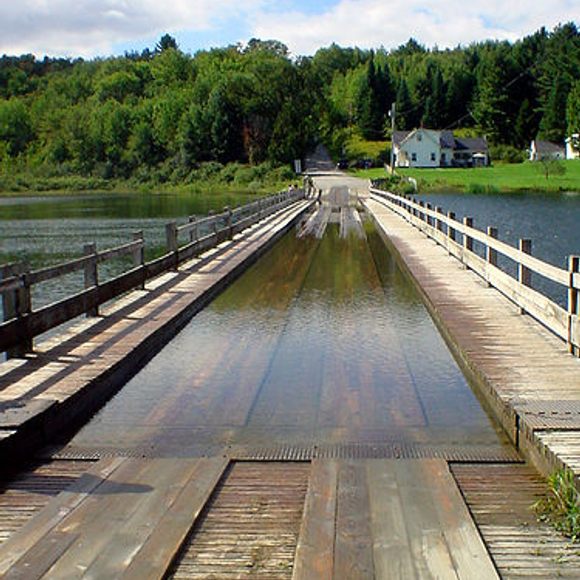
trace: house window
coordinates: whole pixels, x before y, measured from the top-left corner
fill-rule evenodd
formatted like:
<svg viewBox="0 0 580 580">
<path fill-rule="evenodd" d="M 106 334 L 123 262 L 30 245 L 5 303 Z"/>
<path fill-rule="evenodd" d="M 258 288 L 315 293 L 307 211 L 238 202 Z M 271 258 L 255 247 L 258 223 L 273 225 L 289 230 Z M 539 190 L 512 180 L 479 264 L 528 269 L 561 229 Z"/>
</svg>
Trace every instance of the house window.
<svg viewBox="0 0 580 580">
<path fill-rule="evenodd" d="M 446 162 L 446 155 L 447 154 L 443 153 L 441 155 L 441 162 L 444 163 Z"/>
<path fill-rule="evenodd" d="M 433 161 L 433 163 L 436 159 L 436 154 L 435 152 L 431 152 L 431 161 Z"/>
<path fill-rule="evenodd" d="M 411 160 L 414 162 L 418 161 L 417 160 L 417 154 L 414 152 L 412 152 L 411 155 Z"/>
</svg>

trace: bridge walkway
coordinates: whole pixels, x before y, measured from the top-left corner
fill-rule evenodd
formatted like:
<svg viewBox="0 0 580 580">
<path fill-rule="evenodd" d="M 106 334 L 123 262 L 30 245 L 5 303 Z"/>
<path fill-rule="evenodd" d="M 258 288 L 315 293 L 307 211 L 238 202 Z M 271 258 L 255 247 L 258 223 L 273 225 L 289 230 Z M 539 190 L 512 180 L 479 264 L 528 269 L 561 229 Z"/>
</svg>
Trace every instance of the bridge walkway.
<svg viewBox="0 0 580 580">
<path fill-rule="evenodd" d="M 232 461 L 225 457 L 199 458 L 139 458 L 118 456 L 91 462 L 61 462 L 60 466 L 45 464 L 18 476 L 0 498 L 0 575 L 4 578 L 239 578 L 243 577 L 311 579 L 374 578 L 420 579 L 431 578 L 533 578 L 576 577 L 580 560 L 577 550 L 546 524 L 538 522 L 529 506 L 544 493 L 543 482 L 532 469 L 520 463 L 460 463 L 434 459 L 316 459 L 310 462 Z"/>
<path fill-rule="evenodd" d="M 440 246 L 384 206 L 379 199 L 372 196 L 364 202 L 389 244 L 395 249 L 404 265 L 416 281 L 433 315 L 454 351 L 481 383 L 485 397 L 516 446 L 546 475 L 558 468 L 569 467 L 580 479 L 580 359 L 570 355 L 564 343 L 530 317 L 521 314 L 519 309 L 496 290 L 488 287 L 481 278 L 463 266 Z"/>
</svg>

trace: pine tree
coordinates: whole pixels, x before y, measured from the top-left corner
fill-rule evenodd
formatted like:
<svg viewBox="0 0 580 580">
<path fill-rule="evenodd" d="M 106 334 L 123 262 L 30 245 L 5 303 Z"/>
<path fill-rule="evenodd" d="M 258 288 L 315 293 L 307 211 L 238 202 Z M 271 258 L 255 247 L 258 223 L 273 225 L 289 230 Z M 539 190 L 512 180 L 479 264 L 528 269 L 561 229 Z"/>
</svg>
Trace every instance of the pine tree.
<svg viewBox="0 0 580 580">
<path fill-rule="evenodd" d="M 396 127 L 400 130 L 409 130 L 414 127 L 409 126 L 409 115 L 412 111 L 412 107 L 413 107 L 409 92 L 408 86 L 404 78 L 401 78 L 398 88 L 396 98 Z"/>
</svg>

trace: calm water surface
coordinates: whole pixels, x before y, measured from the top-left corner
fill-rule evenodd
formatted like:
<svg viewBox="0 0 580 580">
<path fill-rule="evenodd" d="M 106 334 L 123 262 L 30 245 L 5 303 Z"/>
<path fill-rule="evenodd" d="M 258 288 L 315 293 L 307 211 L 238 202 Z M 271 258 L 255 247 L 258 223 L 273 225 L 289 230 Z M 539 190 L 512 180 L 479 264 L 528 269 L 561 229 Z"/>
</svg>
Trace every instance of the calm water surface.
<svg viewBox="0 0 580 580">
<path fill-rule="evenodd" d="M 199 446 L 238 444 L 259 445 L 397 441 L 443 445 L 482 445 L 494 448 L 503 444 L 448 350 L 418 296 L 374 231 L 370 230 L 368 241 L 354 237 L 344 240 L 339 237 L 337 227 L 330 227 L 322 240 L 296 238 L 292 232 L 213 303 L 203 311 L 104 407 L 76 436 L 72 443 L 79 446 L 152 448 L 185 454 L 199 452 Z"/>
</svg>

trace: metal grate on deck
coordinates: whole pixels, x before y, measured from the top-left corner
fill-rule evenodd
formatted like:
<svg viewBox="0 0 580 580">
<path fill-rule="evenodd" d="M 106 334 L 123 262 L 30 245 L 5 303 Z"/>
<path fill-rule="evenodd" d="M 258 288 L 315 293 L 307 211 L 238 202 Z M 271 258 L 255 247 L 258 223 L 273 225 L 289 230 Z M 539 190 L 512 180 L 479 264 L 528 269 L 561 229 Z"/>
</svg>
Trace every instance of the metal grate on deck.
<svg viewBox="0 0 580 580">
<path fill-rule="evenodd" d="M 514 405 L 516 411 L 529 427 L 535 430 L 573 430 L 580 429 L 580 401 L 576 400 L 551 400 L 549 401 L 527 401 L 520 403 Z"/>
<path fill-rule="evenodd" d="M 101 458 L 118 456 L 127 457 L 183 457 L 226 456 L 232 460 L 249 461 L 309 461 L 313 459 L 414 459 L 435 458 L 455 462 L 520 463 L 522 459 L 514 448 L 490 446 L 455 446 L 429 445 L 405 442 L 385 443 L 346 443 L 324 444 L 268 446 L 237 445 L 228 447 L 192 446 L 185 448 L 161 447 L 133 448 L 101 448 L 67 447 L 51 452 L 51 458 L 79 460 L 96 460 Z"/>
</svg>

